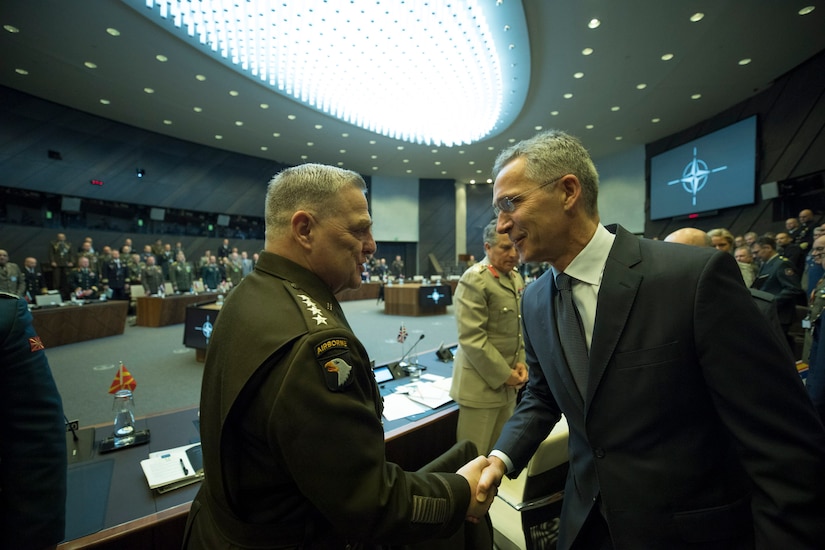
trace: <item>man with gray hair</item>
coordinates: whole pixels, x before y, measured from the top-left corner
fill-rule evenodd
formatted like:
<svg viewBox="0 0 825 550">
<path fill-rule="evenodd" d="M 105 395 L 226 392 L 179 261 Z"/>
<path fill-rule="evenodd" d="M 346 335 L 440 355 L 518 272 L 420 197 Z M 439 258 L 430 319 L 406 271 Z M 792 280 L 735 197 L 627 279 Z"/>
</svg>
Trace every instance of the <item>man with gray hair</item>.
<svg viewBox="0 0 825 550">
<path fill-rule="evenodd" d="M 464 526 L 475 534 L 473 522 L 483 517 L 490 538 L 488 510 L 493 496 L 479 503 L 475 491 L 481 470 L 488 462 L 470 445 L 450 473 L 409 473 L 386 461 L 382 414 L 383 404 L 366 351 L 352 331 L 334 293 L 359 287 L 365 256 L 376 251 L 362 177 L 352 171 L 316 164 L 307 164 L 282 170 L 268 185 L 265 208 L 266 244 L 254 269 L 227 297 L 214 328 L 204 368 L 200 415 L 205 480 L 191 508 L 184 541 L 184 548 L 372 548 L 380 544 L 406 544 L 448 537 Z M 467 547 L 485 546 L 473 540 Z"/>
</svg>

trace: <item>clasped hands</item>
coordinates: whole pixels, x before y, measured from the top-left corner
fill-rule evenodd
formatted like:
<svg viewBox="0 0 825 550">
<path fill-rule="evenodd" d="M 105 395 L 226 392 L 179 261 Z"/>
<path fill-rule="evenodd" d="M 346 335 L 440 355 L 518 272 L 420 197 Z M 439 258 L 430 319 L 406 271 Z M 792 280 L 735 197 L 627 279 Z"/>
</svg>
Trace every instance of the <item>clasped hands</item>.
<svg viewBox="0 0 825 550">
<path fill-rule="evenodd" d="M 528 382 L 528 373 L 526 365 L 522 362 L 517 362 L 515 366 L 511 371 L 511 374 L 504 385 L 516 388 L 517 390 L 522 388 Z"/>
<path fill-rule="evenodd" d="M 466 520 L 473 523 L 478 523 L 483 516 L 487 513 L 497 493 L 497 489 L 506 471 L 504 463 L 498 458 L 494 456 L 489 457 L 479 456 L 460 468 L 457 473 L 467 479 L 471 492 L 471 499 L 467 511 Z"/>
</svg>

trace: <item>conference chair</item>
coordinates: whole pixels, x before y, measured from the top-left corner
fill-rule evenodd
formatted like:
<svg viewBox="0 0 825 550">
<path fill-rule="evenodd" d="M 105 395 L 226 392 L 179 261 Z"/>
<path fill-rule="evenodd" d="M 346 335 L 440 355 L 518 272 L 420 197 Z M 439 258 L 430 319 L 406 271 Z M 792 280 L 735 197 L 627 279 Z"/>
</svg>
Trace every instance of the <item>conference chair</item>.
<svg viewBox="0 0 825 550">
<path fill-rule="evenodd" d="M 556 547 L 561 509 L 568 466 L 568 424 L 563 416 L 559 422 L 540 446 L 526 467 L 516 479 L 504 477 L 490 510 L 495 546 L 501 550 L 520 550 L 551 549 Z"/>
</svg>

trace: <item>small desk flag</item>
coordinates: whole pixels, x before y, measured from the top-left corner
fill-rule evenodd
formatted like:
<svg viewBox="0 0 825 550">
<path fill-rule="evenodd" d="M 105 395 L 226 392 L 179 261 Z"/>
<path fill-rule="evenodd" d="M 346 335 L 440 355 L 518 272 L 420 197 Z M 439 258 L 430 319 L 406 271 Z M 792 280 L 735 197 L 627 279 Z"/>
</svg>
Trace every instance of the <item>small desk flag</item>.
<svg viewBox="0 0 825 550">
<path fill-rule="evenodd" d="M 113 394 L 120 390 L 125 389 L 133 391 L 136 387 L 136 382 L 129 371 L 126 369 L 125 365 L 121 362 L 117 373 L 107 393 Z"/>
<path fill-rule="evenodd" d="M 405 341 L 407 337 L 407 332 L 406 328 L 404 324 L 402 324 L 399 331 L 397 338 L 398 342 L 403 344 Z"/>
</svg>

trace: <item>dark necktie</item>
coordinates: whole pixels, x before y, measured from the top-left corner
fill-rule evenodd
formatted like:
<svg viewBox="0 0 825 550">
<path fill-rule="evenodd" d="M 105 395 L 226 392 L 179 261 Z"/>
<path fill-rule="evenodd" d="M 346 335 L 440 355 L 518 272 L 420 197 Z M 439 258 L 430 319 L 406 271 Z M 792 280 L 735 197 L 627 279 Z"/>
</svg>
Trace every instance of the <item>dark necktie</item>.
<svg viewBox="0 0 825 550">
<path fill-rule="evenodd" d="M 586 396 L 589 373 L 589 359 L 585 336 L 579 313 L 572 298 L 572 278 L 564 273 L 559 273 L 555 280 L 558 291 L 555 301 L 556 320 L 559 336 L 569 368 L 582 397 Z"/>
</svg>

